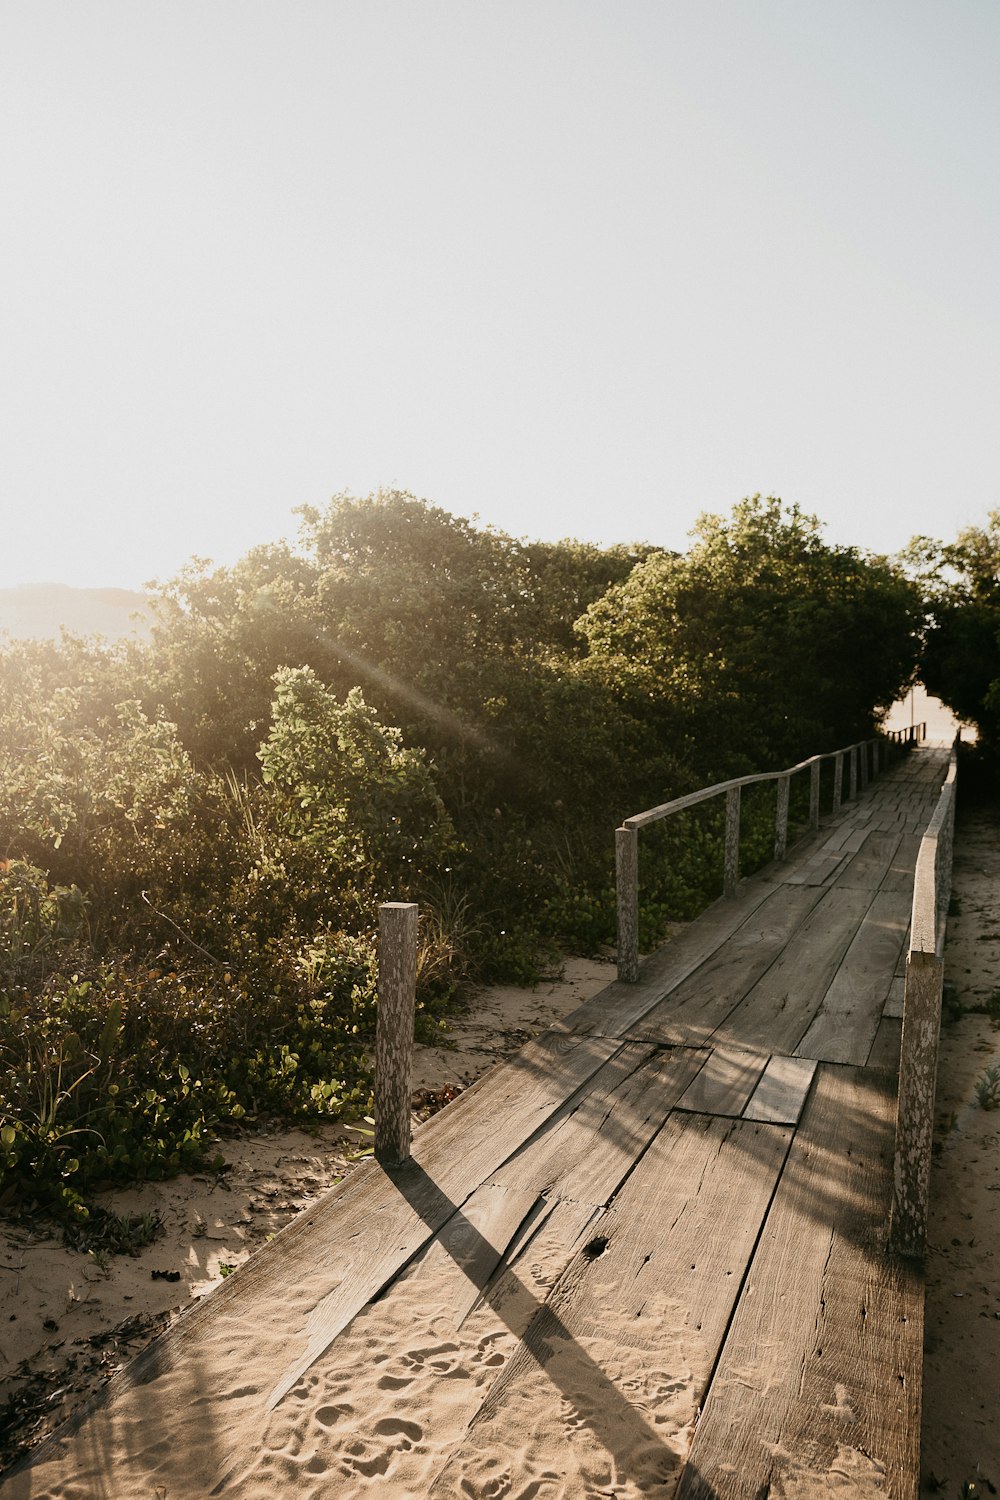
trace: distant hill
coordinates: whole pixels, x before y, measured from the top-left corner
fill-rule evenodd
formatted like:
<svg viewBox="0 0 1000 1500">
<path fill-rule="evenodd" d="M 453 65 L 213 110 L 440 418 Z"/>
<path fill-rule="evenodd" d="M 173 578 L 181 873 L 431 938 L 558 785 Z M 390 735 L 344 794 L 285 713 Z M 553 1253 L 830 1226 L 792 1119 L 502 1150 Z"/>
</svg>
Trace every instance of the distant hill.
<svg viewBox="0 0 1000 1500">
<path fill-rule="evenodd" d="M 0 631 L 21 639 L 32 638 L 57 639 L 63 627 L 77 635 L 100 635 L 111 641 L 132 636 L 145 637 L 149 632 L 149 597 L 139 591 L 117 588 L 81 588 L 55 583 L 39 583 L 0 590 Z M 132 618 L 137 612 L 142 617 L 137 620 Z"/>
</svg>

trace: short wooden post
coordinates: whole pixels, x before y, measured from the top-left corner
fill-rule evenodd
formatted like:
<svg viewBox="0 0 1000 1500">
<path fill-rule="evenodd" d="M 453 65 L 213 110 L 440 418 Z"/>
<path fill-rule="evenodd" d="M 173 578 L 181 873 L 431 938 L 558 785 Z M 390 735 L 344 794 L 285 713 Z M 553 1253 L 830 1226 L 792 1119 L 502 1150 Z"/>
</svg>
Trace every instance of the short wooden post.
<svg viewBox="0 0 1000 1500">
<path fill-rule="evenodd" d="M 838 752 L 835 757 L 833 798 L 832 811 L 835 816 L 839 812 L 842 804 L 844 757 L 843 752 Z"/>
<path fill-rule="evenodd" d="M 728 789 L 726 795 L 724 876 L 724 893 L 728 898 L 735 895 L 739 879 L 741 803 L 741 788 L 737 786 Z"/>
<path fill-rule="evenodd" d="M 863 742 L 858 746 L 859 760 L 859 780 L 860 788 L 863 792 L 867 787 L 869 781 L 868 762 L 869 742 Z"/>
<path fill-rule="evenodd" d="M 851 746 L 849 753 L 849 800 L 855 800 L 858 793 L 858 759 L 857 746 Z"/>
<path fill-rule="evenodd" d="M 922 1258 L 926 1251 L 926 1235 L 943 975 L 943 963 L 935 953 L 911 952 L 907 958 L 898 1091 L 893 1205 L 891 1214 L 890 1247 L 903 1257 Z"/>
<path fill-rule="evenodd" d="M 877 778 L 879 773 L 880 748 L 878 738 L 872 742 L 872 773 L 873 779 Z"/>
<path fill-rule="evenodd" d="M 617 978 L 624 983 L 636 983 L 639 977 L 638 932 L 638 830 L 623 826 L 615 829 L 616 878 L 617 892 Z"/>
<path fill-rule="evenodd" d="M 411 1126 L 412 1057 L 415 1010 L 418 913 L 417 903 L 389 902 L 379 906 L 378 995 L 374 1102 L 375 1124 L 375 1157 L 386 1166 L 399 1166 L 410 1156 Z"/>
<path fill-rule="evenodd" d="M 820 796 L 821 762 L 817 759 L 810 768 L 810 790 L 809 813 L 810 826 L 813 830 L 817 830 L 819 826 L 820 810 Z"/>
<path fill-rule="evenodd" d="M 775 861 L 783 859 L 787 848 L 789 807 L 790 777 L 786 775 L 778 778 L 776 785 L 776 812 L 774 854 Z"/>
</svg>

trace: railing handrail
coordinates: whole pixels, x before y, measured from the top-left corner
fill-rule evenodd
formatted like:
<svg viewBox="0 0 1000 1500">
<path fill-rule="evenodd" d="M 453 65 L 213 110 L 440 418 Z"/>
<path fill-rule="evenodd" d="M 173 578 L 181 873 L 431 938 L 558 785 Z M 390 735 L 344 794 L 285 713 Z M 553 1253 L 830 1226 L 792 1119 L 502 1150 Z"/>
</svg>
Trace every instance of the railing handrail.
<svg viewBox="0 0 1000 1500">
<path fill-rule="evenodd" d="M 934 811 L 920 842 L 914 876 L 910 939 L 905 974 L 897 1102 L 893 1201 L 891 1213 L 889 1245 L 896 1253 L 921 1260 L 926 1252 L 930 1173 L 933 1142 L 937 1064 L 944 979 L 944 936 L 950 893 L 960 734 L 953 743 L 946 776 Z"/>
<path fill-rule="evenodd" d="M 754 773 L 701 789 L 624 819 L 621 826 L 630 829 L 642 828 L 671 814 L 685 810 L 724 792 L 749 785 L 771 781 L 795 774 L 825 760 L 849 754 L 853 751 L 885 739 L 898 740 L 909 736 L 911 730 L 898 730 L 871 737 L 835 750 L 818 754 L 783 770 Z M 917 738 L 923 738 L 924 724 L 912 726 Z"/>
<path fill-rule="evenodd" d="M 723 887 L 726 897 L 735 896 L 739 879 L 741 806 L 742 788 L 751 784 L 776 783 L 774 859 L 783 859 L 787 851 L 791 777 L 804 769 L 810 772 L 809 823 L 814 831 L 819 828 L 822 761 L 834 760 L 832 811 L 838 813 L 845 799 L 852 800 L 881 772 L 879 745 L 911 746 L 926 738 L 926 723 L 896 731 L 886 731 L 837 750 L 820 753 L 784 770 L 749 774 L 690 793 L 625 819 L 615 832 L 616 890 L 618 936 L 617 972 L 620 981 L 633 984 L 639 977 L 638 833 L 643 827 L 720 795 L 726 796 Z M 844 790 L 844 767 L 848 770 L 848 787 Z"/>
<path fill-rule="evenodd" d="M 957 784 L 957 741 L 952 749 L 947 773 L 935 810 L 921 839 L 915 869 L 909 953 L 939 954 L 943 935 L 941 921 L 942 905 L 946 905 L 945 886 L 950 897 L 950 859 L 945 862 L 946 867 L 942 869 L 942 853 L 949 852 Z"/>
</svg>

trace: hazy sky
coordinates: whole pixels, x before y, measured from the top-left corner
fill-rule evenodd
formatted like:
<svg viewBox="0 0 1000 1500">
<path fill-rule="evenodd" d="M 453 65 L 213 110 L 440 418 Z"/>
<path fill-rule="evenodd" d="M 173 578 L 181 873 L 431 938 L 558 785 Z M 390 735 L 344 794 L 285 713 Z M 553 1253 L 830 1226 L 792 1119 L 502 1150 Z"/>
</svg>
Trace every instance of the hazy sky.
<svg viewBox="0 0 1000 1500">
<path fill-rule="evenodd" d="M 891 551 L 919 530 L 947 536 L 1000 503 L 1000 3 L 988 0 L 322 0 L 0 0 L 0 585 L 40 579 L 130 585 L 174 572 L 193 552 L 229 562 L 255 543 L 294 533 L 293 506 L 392 484 L 520 535 L 651 541 L 680 547 L 700 510 L 722 510 L 751 492 L 776 493 L 822 516 L 832 539 Z"/>
</svg>

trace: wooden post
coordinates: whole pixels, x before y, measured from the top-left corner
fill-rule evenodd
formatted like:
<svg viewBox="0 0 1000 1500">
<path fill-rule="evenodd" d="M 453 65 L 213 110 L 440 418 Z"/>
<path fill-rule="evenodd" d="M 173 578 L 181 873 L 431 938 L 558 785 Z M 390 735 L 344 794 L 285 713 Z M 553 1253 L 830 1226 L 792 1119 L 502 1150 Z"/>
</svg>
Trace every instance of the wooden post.
<svg viewBox="0 0 1000 1500">
<path fill-rule="evenodd" d="M 638 830 L 624 826 L 615 829 L 616 874 L 618 923 L 617 974 L 620 981 L 626 983 L 637 983 L 639 976 L 638 947 Z"/>
<path fill-rule="evenodd" d="M 926 1234 L 933 1133 L 937 1061 L 944 965 L 935 953 L 911 952 L 907 958 L 898 1092 L 893 1204 L 891 1216 L 890 1248 L 905 1257 L 922 1258 L 926 1251 Z"/>
<path fill-rule="evenodd" d="M 820 797 L 821 761 L 816 760 L 810 768 L 810 791 L 809 814 L 810 825 L 813 830 L 817 830 L 819 826 L 820 810 Z"/>
<path fill-rule="evenodd" d="M 741 805 L 741 788 L 737 786 L 729 789 L 726 794 L 724 875 L 724 893 L 728 898 L 735 895 L 739 879 Z"/>
<path fill-rule="evenodd" d="M 418 917 L 417 903 L 389 902 L 379 906 L 378 997 L 374 1102 L 375 1122 L 375 1157 L 385 1166 L 399 1166 L 410 1156 L 411 1130 L 412 1053 L 414 1032 Z"/>
<path fill-rule="evenodd" d="M 835 816 L 841 809 L 842 801 L 844 758 L 843 752 L 838 752 L 835 757 L 834 782 L 832 811 Z"/>
<path fill-rule="evenodd" d="M 872 743 L 872 773 L 873 779 L 877 778 L 879 774 L 879 762 L 880 758 L 879 751 L 879 742 L 876 738 Z"/>
<path fill-rule="evenodd" d="M 859 761 L 859 778 L 860 790 L 864 791 L 867 787 L 869 779 L 868 768 L 868 754 L 869 746 L 868 742 L 862 742 L 858 747 Z"/>
<path fill-rule="evenodd" d="M 857 745 L 851 747 L 849 754 L 849 800 L 855 800 L 858 793 L 858 762 Z"/>
<path fill-rule="evenodd" d="M 790 776 L 786 775 L 778 778 L 776 785 L 776 813 L 774 855 L 775 860 L 783 860 L 787 847 L 789 804 Z"/>
</svg>

